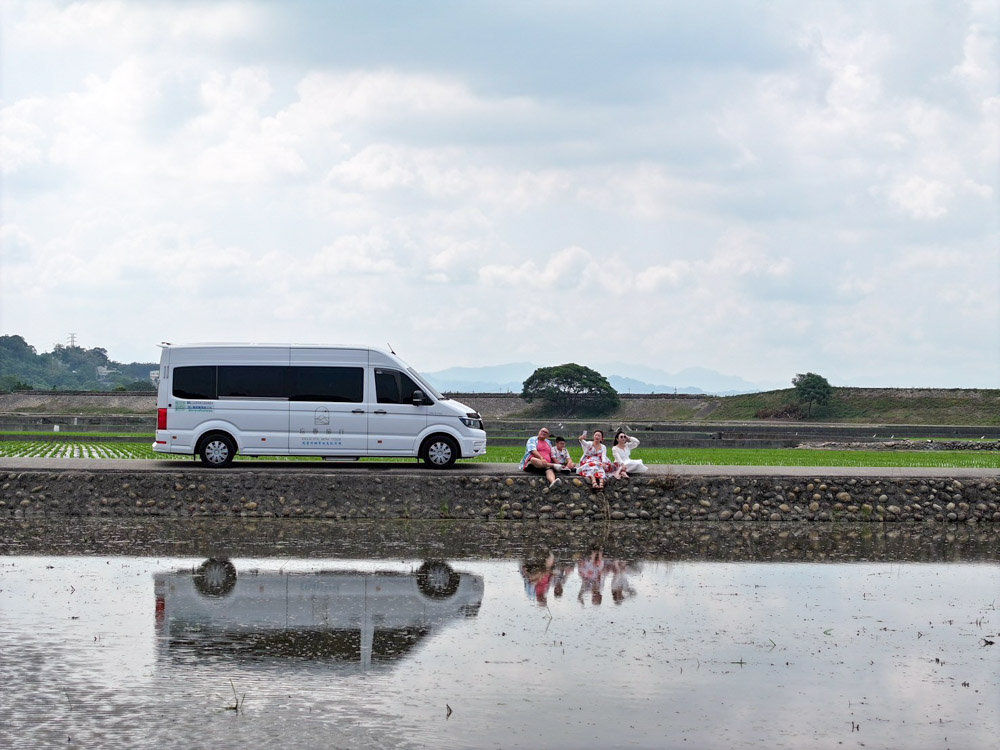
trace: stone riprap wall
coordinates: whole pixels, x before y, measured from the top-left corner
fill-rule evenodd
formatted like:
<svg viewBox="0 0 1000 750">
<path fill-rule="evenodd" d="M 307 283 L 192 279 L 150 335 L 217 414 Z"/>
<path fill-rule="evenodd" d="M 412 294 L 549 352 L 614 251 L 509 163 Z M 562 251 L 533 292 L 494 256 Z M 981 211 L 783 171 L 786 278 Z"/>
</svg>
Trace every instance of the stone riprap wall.
<svg viewBox="0 0 1000 750">
<path fill-rule="evenodd" d="M 817 478 L 744 476 L 712 477 L 659 475 L 614 483 L 604 492 L 594 493 L 578 478 L 569 478 L 552 491 L 542 479 L 524 476 L 450 474 L 442 477 L 392 472 L 375 477 L 368 473 L 213 471 L 200 470 L 149 472 L 36 470 L 0 473 L 0 519 L 57 516 L 270 517 L 385 520 L 394 519 L 441 519 L 589 521 L 794 521 L 948 522 L 955 523 L 1000 522 L 1000 478 L 976 479 L 933 478 Z"/>
</svg>

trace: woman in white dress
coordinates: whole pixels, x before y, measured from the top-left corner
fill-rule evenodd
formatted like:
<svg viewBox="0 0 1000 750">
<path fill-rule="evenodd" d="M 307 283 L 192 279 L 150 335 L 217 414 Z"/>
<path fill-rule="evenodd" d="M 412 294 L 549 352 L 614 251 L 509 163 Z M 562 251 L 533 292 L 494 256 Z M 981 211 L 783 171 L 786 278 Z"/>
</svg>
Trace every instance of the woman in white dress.
<svg viewBox="0 0 1000 750">
<path fill-rule="evenodd" d="M 631 451 L 637 447 L 641 443 L 637 438 L 629 436 L 620 430 L 616 433 L 612 452 L 616 463 L 622 467 L 622 477 L 626 477 L 631 473 L 642 473 L 648 471 L 648 467 L 646 467 L 641 459 L 632 459 L 630 455 Z"/>
<path fill-rule="evenodd" d="M 603 442 L 603 431 L 595 429 L 593 441 L 586 441 L 586 430 L 580 437 L 580 443 L 583 450 L 583 455 L 577 469 L 577 473 L 590 479 L 593 490 L 603 490 L 606 476 L 610 475 L 616 478 L 620 478 L 620 467 L 608 461 L 607 454 L 607 447 Z"/>
</svg>

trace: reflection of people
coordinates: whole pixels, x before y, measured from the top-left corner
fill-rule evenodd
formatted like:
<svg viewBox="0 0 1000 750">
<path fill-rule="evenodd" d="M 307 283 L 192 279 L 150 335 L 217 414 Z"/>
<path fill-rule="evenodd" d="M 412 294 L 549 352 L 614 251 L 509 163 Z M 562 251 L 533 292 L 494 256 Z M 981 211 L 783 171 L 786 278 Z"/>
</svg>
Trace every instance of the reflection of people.
<svg viewBox="0 0 1000 750">
<path fill-rule="evenodd" d="M 610 586 L 612 598 L 615 604 L 621 604 L 626 597 L 631 597 L 635 595 L 635 589 L 631 587 L 627 575 L 629 571 L 626 561 L 616 560 L 611 563 L 612 576 Z"/>
<path fill-rule="evenodd" d="M 603 489 L 607 473 L 612 473 L 616 476 L 620 469 L 607 460 L 607 447 L 603 442 L 603 431 L 595 430 L 592 442 L 586 440 L 586 430 L 579 438 L 583 453 L 577 473 L 582 476 L 588 477 L 591 481 L 592 489 Z"/>
<path fill-rule="evenodd" d="M 574 569 L 573 563 L 560 564 L 555 566 L 552 577 L 552 587 L 553 595 L 557 598 L 561 598 L 564 592 L 564 586 L 567 579 Z"/>
<path fill-rule="evenodd" d="M 534 598 L 539 605 L 545 605 L 549 588 L 553 577 L 552 573 L 555 560 L 553 555 L 550 551 L 544 559 L 530 559 L 525 561 L 520 568 L 525 587 L 525 592 L 529 598 Z"/>
<path fill-rule="evenodd" d="M 603 551 L 598 548 L 593 548 L 588 556 L 579 561 L 577 570 L 581 581 L 581 587 L 578 596 L 578 600 L 582 605 L 585 593 L 590 593 L 592 603 L 599 606 L 602 601 L 601 587 L 603 582 L 604 566 Z"/>
<path fill-rule="evenodd" d="M 552 460 L 552 446 L 548 439 L 550 433 L 548 428 L 542 427 L 536 436 L 529 438 L 526 443 L 526 451 L 520 463 L 521 471 L 546 475 L 550 488 L 560 481 L 555 475 L 556 464 Z"/>
<path fill-rule="evenodd" d="M 552 461 L 556 464 L 557 470 L 571 471 L 577 466 L 572 460 L 566 447 L 566 439 L 560 435 L 555 438 L 555 444 L 552 451 Z"/>
<path fill-rule="evenodd" d="M 620 477 L 627 477 L 629 473 L 642 473 L 648 471 L 648 467 L 646 467 L 641 459 L 632 459 L 630 454 L 639 444 L 639 440 L 632 436 L 627 435 L 624 431 L 620 430 L 615 434 L 615 440 L 612 450 L 615 461 L 621 468 Z"/>
</svg>

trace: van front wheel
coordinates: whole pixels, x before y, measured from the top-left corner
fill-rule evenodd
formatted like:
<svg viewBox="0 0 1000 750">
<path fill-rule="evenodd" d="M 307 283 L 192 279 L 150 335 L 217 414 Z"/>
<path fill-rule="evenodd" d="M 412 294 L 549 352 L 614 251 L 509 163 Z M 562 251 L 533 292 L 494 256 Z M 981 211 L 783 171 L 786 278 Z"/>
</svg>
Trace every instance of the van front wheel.
<svg viewBox="0 0 1000 750">
<path fill-rule="evenodd" d="M 203 463 L 212 468 L 219 468 L 229 466 L 235 457 L 236 449 L 235 443 L 229 436 L 219 433 L 204 438 L 200 445 L 199 454 Z"/>
<path fill-rule="evenodd" d="M 426 464 L 432 468 L 439 469 L 446 469 L 452 467 L 458 457 L 458 447 L 454 440 L 446 436 L 436 436 L 427 440 L 423 446 L 422 457 Z"/>
</svg>

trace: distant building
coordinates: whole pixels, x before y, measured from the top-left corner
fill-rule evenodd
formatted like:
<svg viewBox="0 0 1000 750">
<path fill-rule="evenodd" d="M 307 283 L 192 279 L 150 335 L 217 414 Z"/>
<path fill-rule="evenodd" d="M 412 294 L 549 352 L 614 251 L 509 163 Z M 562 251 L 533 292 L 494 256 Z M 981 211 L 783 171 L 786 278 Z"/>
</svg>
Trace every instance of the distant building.
<svg viewBox="0 0 1000 750">
<path fill-rule="evenodd" d="M 103 366 L 97 366 L 96 369 L 97 380 L 100 382 L 105 382 L 113 374 L 120 374 L 120 370 Z"/>
<path fill-rule="evenodd" d="M 153 385 L 158 387 L 159 382 L 160 378 L 160 373 L 159 369 L 149 371 L 149 380 Z"/>
</svg>

